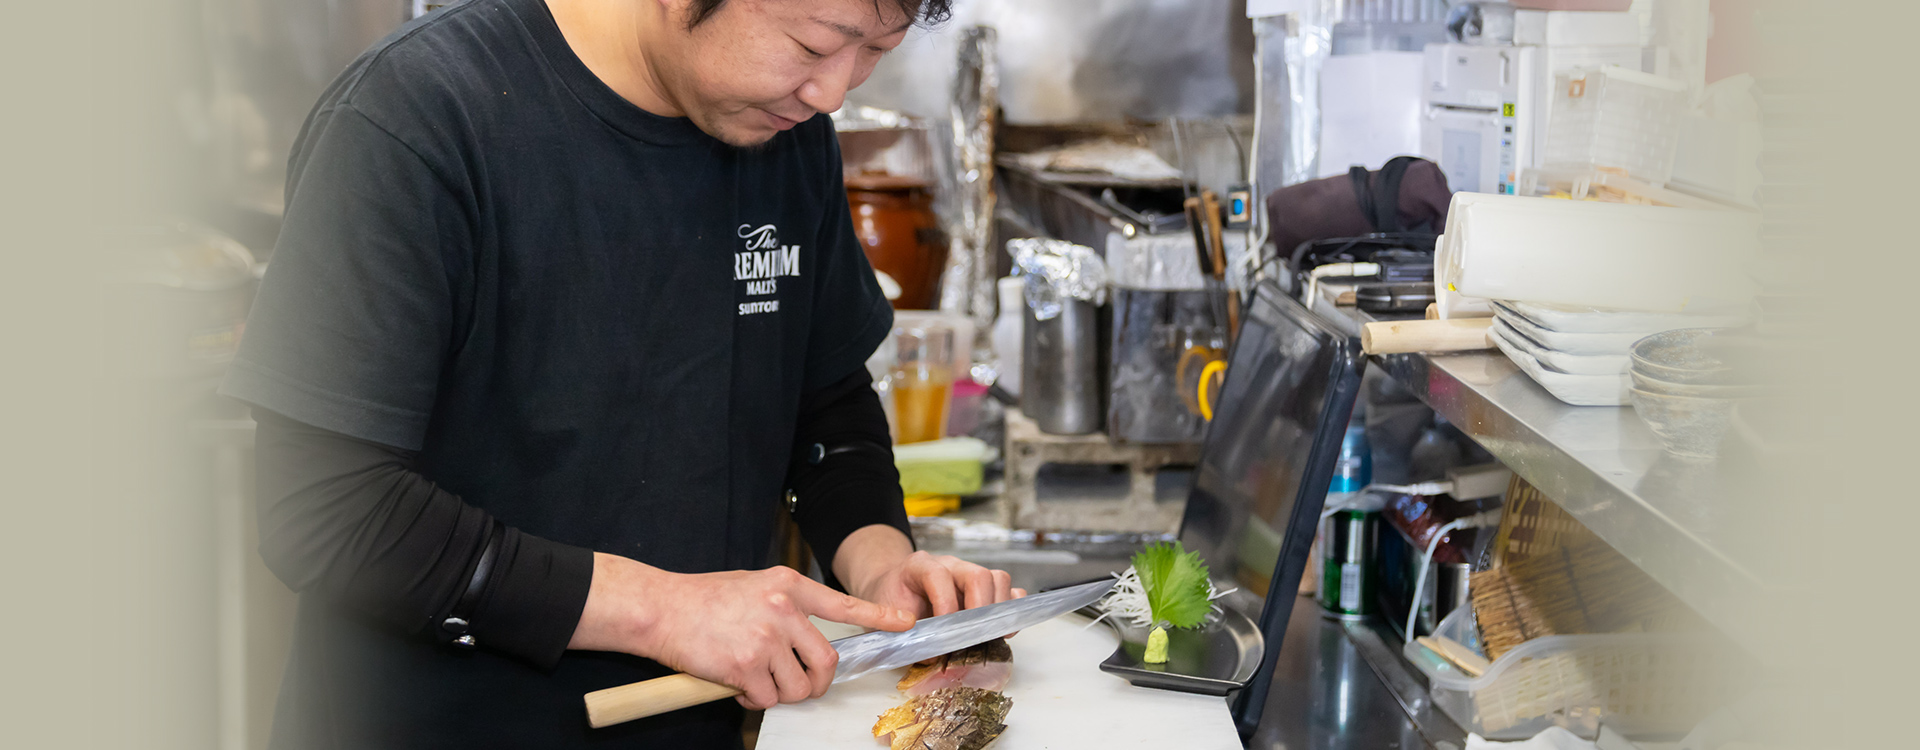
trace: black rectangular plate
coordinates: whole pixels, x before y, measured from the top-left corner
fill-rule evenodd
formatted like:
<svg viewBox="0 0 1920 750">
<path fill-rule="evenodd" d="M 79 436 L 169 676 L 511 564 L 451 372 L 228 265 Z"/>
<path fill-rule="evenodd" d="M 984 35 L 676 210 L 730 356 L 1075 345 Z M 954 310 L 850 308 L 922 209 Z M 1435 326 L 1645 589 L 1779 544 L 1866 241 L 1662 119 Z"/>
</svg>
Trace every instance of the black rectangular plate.
<svg viewBox="0 0 1920 750">
<path fill-rule="evenodd" d="M 1122 677 L 1135 686 L 1220 696 L 1245 686 L 1261 663 L 1263 640 L 1256 625 L 1244 615 L 1232 609 L 1224 608 L 1218 621 L 1194 630 L 1169 629 L 1169 661 L 1164 664 L 1147 664 L 1143 662 L 1148 631 L 1110 616 L 1101 622 L 1111 626 L 1122 642 L 1118 649 L 1099 666 L 1101 670 Z M 1091 606 L 1078 611 L 1087 617 L 1099 617 L 1100 611 Z"/>
</svg>

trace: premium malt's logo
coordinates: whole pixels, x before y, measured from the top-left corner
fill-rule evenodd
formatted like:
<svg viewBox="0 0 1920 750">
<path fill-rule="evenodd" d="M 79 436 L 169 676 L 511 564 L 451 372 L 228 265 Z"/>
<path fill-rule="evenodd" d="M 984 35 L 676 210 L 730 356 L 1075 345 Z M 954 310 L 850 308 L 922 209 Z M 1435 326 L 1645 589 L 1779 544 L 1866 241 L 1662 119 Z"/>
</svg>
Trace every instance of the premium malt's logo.
<svg viewBox="0 0 1920 750">
<path fill-rule="evenodd" d="M 734 268 L 734 280 L 745 283 L 745 295 L 751 297 L 768 296 L 777 293 L 779 277 L 800 277 L 800 245 L 780 245 L 776 226 L 772 224 L 757 226 L 741 224 L 736 235 L 743 240 L 744 251 L 735 253 Z M 774 299 L 738 304 L 738 314 L 742 316 L 779 311 L 779 300 Z"/>
</svg>

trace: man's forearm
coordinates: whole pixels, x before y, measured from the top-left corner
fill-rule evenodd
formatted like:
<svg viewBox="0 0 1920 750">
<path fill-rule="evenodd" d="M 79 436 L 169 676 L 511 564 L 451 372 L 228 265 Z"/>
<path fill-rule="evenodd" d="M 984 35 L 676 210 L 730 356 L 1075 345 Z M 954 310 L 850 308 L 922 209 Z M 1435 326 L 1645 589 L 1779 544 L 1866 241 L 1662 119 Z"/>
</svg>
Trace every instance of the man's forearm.
<svg viewBox="0 0 1920 750">
<path fill-rule="evenodd" d="M 411 469 L 411 452 L 341 435 L 256 408 L 256 455 L 262 556 L 272 571 L 294 590 L 330 598 L 409 634 L 436 627 L 470 583 L 495 521 Z M 471 619 L 471 632 L 482 645 L 546 664 L 558 659 L 579 616 L 593 574 L 591 552 L 509 529 L 500 536 L 495 562 Z"/>
</svg>

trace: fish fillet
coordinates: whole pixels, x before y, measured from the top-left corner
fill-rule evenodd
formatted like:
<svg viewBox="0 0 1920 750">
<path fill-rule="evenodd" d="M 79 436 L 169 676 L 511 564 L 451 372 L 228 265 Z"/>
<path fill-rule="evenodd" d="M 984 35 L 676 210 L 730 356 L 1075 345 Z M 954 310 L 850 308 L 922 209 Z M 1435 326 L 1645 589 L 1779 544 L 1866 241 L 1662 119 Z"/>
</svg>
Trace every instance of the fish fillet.
<svg viewBox="0 0 1920 750">
<path fill-rule="evenodd" d="M 1011 679 L 1012 655 L 1010 647 L 1004 639 L 996 639 L 913 665 L 895 687 L 912 696 L 921 696 L 947 687 L 970 687 L 996 691 L 1002 690 Z"/>
<path fill-rule="evenodd" d="M 882 714 L 873 729 L 874 736 L 890 743 L 892 750 L 980 750 L 999 736 L 1007 727 L 1003 722 L 1011 706 L 1011 700 L 1001 693 L 972 687 L 948 687 L 912 699 Z"/>
</svg>

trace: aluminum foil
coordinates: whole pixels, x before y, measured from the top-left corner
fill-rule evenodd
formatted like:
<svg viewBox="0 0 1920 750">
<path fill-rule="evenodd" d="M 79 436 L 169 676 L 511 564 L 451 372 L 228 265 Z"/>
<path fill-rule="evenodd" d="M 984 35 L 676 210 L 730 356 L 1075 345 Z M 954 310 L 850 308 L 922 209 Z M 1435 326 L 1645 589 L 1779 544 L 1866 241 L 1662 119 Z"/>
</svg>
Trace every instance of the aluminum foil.
<svg viewBox="0 0 1920 750">
<path fill-rule="evenodd" d="M 1194 240 L 1190 234 L 1136 235 L 1130 238 L 1118 231 L 1107 236 L 1105 259 L 1108 266 L 1110 283 L 1116 287 L 1156 291 L 1195 291 L 1205 289 L 1207 280 L 1200 270 Z M 1223 232 L 1222 241 L 1230 270 L 1247 267 L 1247 239 L 1244 232 Z M 1245 280 L 1240 273 L 1227 273 L 1226 278 L 1228 288 L 1239 289 L 1246 287 Z"/>
<path fill-rule="evenodd" d="M 1025 300 L 1038 320 L 1050 320 L 1060 315 L 1064 300 L 1076 299 L 1091 302 L 1097 306 L 1105 303 L 1107 280 L 1106 264 L 1093 249 L 1065 241 L 1039 238 L 1008 240 L 1007 247 L 1014 260 L 1018 274 L 1025 279 Z"/>
<path fill-rule="evenodd" d="M 1305 11 L 1291 15 L 1253 19 L 1260 73 L 1259 94 L 1264 107 L 1256 136 L 1261 145 L 1257 170 L 1260 194 L 1315 177 L 1320 138 L 1319 82 L 1321 66 L 1331 53 L 1331 28 L 1337 9 L 1333 0 L 1314 0 Z"/>
<path fill-rule="evenodd" d="M 995 29 L 976 26 L 963 31 L 950 111 L 954 156 L 953 195 L 958 221 L 942 283 L 940 310 L 971 317 L 981 335 L 991 330 L 996 301 L 994 265 L 990 247 L 995 200 L 993 189 L 993 146 L 999 95 Z M 963 344 L 978 349 L 982 341 Z"/>
</svg>

